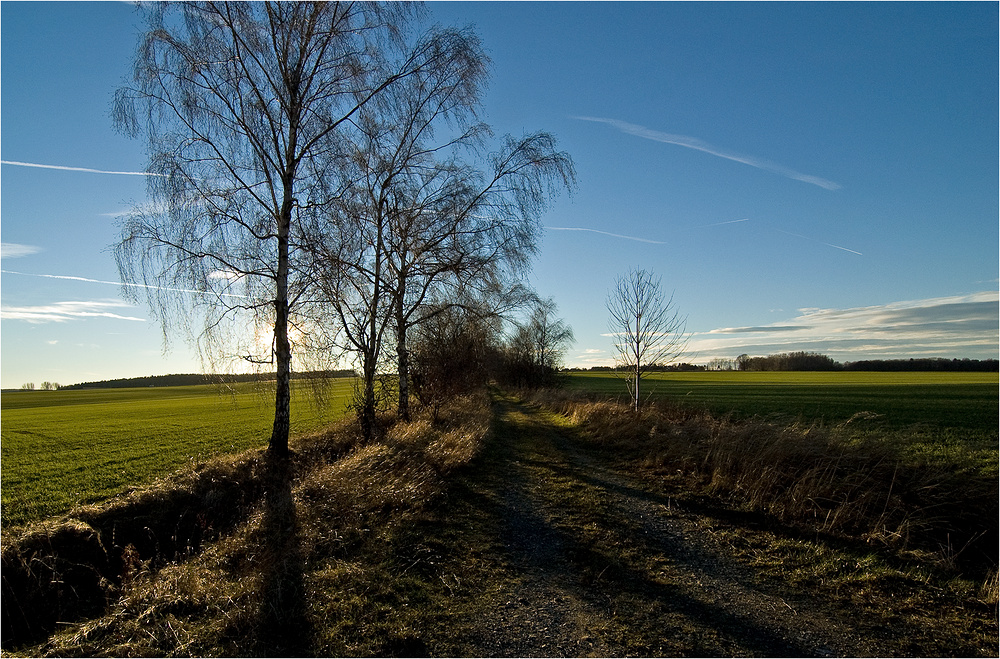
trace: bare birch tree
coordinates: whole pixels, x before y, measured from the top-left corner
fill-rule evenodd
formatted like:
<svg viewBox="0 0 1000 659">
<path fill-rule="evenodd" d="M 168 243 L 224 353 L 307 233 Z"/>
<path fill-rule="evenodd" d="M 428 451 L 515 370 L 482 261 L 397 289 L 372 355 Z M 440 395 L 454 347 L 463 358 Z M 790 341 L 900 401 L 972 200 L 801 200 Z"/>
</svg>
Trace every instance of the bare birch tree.
<svg viewBox="0 0 1000 659">
<path fill-rule="evenodd" d="M 344 166 L 350 170 L 352 183 L 343 191 L 330 213 L 331 226 L 317 228 L 327 245 L 322 254 L 327 270 L 324 290 L 343 331 L 343 348 L 357 356 L 362 377 L 356 403 L 364 435 L 370 436 L 374 427 L 376 374 L 386 359 L 387 337 L 402 312 L 393 291 L 397 283 L 411 272 L 409 235 L 428 225 L 429 208 L 436 201 L 419 191 L 424 187 L 432 187 L 436 175 L 435 152 L 473 140 L 487 129 L 474 120 L 488 61 L 473 31 L 452 31 L 447 42 L 441 42 L 435 65 L 410 78 L 389 86 L 378 108 L 361 110 L 355 122 L 356 130 L 351 156 Z M 431 147 L 437 123 L 446 122 L 458 132 L 441 144 Z M 435 245 L 423 243 L 421 251 L 434 251 Z M 399 342 L 405 356 L 405 337 Z"/>
<path fill-rule="evenodd" d="M 609 329 L 614 339 L 617 366 L 630 374 L 627 381 L 635 412 L 640 408 L 640 381 L 651 365 L 667 365 L 682 355 L 687 343 L 685 334 L 686 318 L 681 317 L 673 302 L 673 296 L 665 300 L 661 288 L 661 278 L 645 270 L 635 269 L 617 279 L 614 287 L 608 295 L 606 304 L 610 315 Z"/>
<path fill-rule="evenodd" d="M 571 189 L 576 177 L 570 156 L 557 150 L 554 137 L 542 131 L 517 140 L 507 137 L 501 150 L 489 156 L 489 168 L 481 172 L 453 161 L 433 169 L 439 180 L 424 175 L 417 180 L 422 184 L 405 197 L 410 201 L 410 211 L 395 215 L 390 264 L 399 387 L 398 416 L 408 417 L 408 373 L 406 333 L 447 307 L 463 305 L 463 300 L 473 297 L 478 301 L 467 308 L 476 313 L 488 308 L 492 314 L 501 314 L 532 300 L 520 280 L 536 251 L 539 228 L 538 220 L 548 201 L 559 189 Z"/>
<path fill-rule="evenodd" d="M 554 372 L 562 366 L 562 359 L 565 351 L 575 340 L 572 328 L 562 319 L 556 316 L 557 306 L 552 298 L 537 300 L 532 309 L 528 321 L 524 327 L 527 331 L 527 337 L 532 348 L 533 363 L 545 372 Z"/>
<path fill-rule="evenodd" d="M 386 88 L 433 65 L 440 52 L 440 39 L 433 35 L 404 53 L 402 36 L 412 10 L 407 3 L 271 2 L 212 2 L 151 5 L 149 25 L 137 51 L 134 80 L 116 94 L 114 117 L 119 129 L 136 136 L 144 126 L 148 138 L 150 206 L 135 211 L 126 221 L 116 255 L 128 292 L 145 290 L 167 333 L 184 325 L 196 338 L 209 340 L 227 326 L 239 331 L 257 325 L 271 326 L 270 338 L 255 348 L 251 341 L 243 356 L 247 361 L 272 365 L 276 375 L 275 414 L 269 449 L 279 455 L 287 454 L 293 340 L 309 332 L 317 270 L 306 220 L 329 203 L 330 190 L 342 189 L 343 141 L 359 111 L 377 104 Z"/>
<path fill-rule="evenodd" d="M 329 294 L 343 325 L 346 347 L 358 355 L 362 370 L 361 415 L 363 431 L 370 432 L 374 416 L 374 374 L 394 344 L 398 379 L 397 417 L 407 419 L 409 415 L 409 365 L 407 331 L 469 297 L 478 300 L 470 309 L 480 310 L 491 304 L 496 310 L 527 299 L 518 283 L 536 249 L 539 215 L 560 185 L 570 188 L 576 178 L 570 157 L 556 150 L 554 137 L 544 132 L 517 140 L 507 137 L 498 151 L 477 162 L 490 128 L 476 121 L 489 63 L 472 33 L 456 34 L 456 47 L 437 70 L 402 81 L 386 91 L 394 112 L 375 114 L 362 111 L 358 122 L 358 141 L 350 166 L 357 170 L 337 209 L 340 215 L 324 235 L 346 232 L 327 254 L 332 267 Z M 445 137 L 434 136 L 439 127 L 445 127 Z M 472 155 L 472 163 L 461 157 L 464 150 Z"/>
</svg>

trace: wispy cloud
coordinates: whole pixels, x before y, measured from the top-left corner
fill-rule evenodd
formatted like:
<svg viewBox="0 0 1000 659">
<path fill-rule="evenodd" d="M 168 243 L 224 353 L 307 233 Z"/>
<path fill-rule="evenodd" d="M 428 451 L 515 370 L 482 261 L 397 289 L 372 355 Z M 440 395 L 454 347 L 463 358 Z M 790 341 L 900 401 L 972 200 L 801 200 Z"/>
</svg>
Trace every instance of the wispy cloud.
<svg viewBox="0 0 1000 659">
<path fill-rule="evenodd" d="M 775 230 L 785 234 L 804 239 L 814 241 L 833 248 L 855 254 L 860 256 L 864 255 L 861 252 L 817 239 L 780 229 L 775 229 Z"/>
<path fill-rule="evenodd" d="M 43 250 L 39 247 L 30 245 L 11 243 L 0 243 L 0 258 L 18 258 L 34 254 Z"/>
<path fill-rule="evenodd" d="M 146 172 L 124 171 L 113 171 L 79 167 L 22 162 L 23 161 L 16 161 L 0 160 L 0 164 L 5 165 L 66 171 L 113 175 L 140 176 L 150 176 L 165 177 L 165 175 Z"/>
<path fill-rule="evenodd" d="M 700 362 L 716 357 L 732 358 L 742 353 L 758 355 L 795 351 L 818 351 L 842 361 L 870 358 L 895 358 L 923 356 L 997 358 L 1000 337 L 1000 295 L 994 290 L 974 294 L 898 302 L 883 305 L 837 309 L 808 308 L 799 310 L 799 315 L 794 318 L 769 325 L 720 328 L 692 334 L 688 353 Z"/>
<path fill-rule="evenodd" d="M 215 279 L 219 280 L 223 279 L 231 283 L 235 283 L 240 281 L 245 278 L 245 275 L 235 271 L 227 269 L 221 269 L 209 272 L 207 276 L 210 279 Z"/>
<path fill-rule="evenodd" d="M 572 367 L 585 368 L 596 366 L 604 366 L 609 365 L 612 361 L 607 350 L 593 348 L 589 348 L 578 352 L 567 360 L 567 364 Z"/>
<path fill-rule="evenodd" d="M 712 223 L 700 226 L 699 228 L 705 228 L 739 223 L 750 222 L 749 218 L 744 218 L 742 219 L 732 220 Z"/>
<path fill-rule="evenodd" d="M 64 322 L 84 318 L 100 317 L 131 321 L 146 322 L 144 318 L 122 315 L 109 310 L 115 309 L 132 308 L 132 306 L 122 302 L 113 300 L 103 300 L 99 301 L 72 301 L 56 302 L 48 305 L 3 307 L 0 311 L 0 318 L 11 320 L 20 320 L 36 324 L 54 322 Z"/>
<path fill-rule="evenodd" d="M 133 283 L 127 283 L 118 281 L 100 280 L 76 276 L 44 274 L 26 273 L 7 270 L 0 270 L 0 273 L 51 279 L 74 281 L 107 285 L 111 285 L 129 288 L 139 288 L 196 294 L 247 299 L 247 296 L 243 295 L 228 293 L 219 293 L 189 289 Z M 213 278 L 215 273 L 208 275 Z M 222 277 L 228 278 L 228 275 Z"/>
<path fill-rule="evenodd" d="M 595 229 L 580 227 L 558 227 L 546 226 L 545 229 L 555 231 L 563 231 L 586 232 L 622 239 L 650 244 L 665 245 L 669 242 L 634 236 L 609 232 Z M 749 218 L 724 221 L 701 225 L 686 228 L 689 230 L 700 229 L 740 223 L 749 222 Z"/>
<path fill-rule="evenodd" d="M 711 330 L 708 334 L 741 334 L 762 333 L 789 332 L 809 329 L 808 325 L 767 325 L 765 326 L 755 326 L 728 328 L 723 328 Z"/>
<path fill-rule="evenodd" d="M 653 240 L 644 238 L 619 234 L 593 229 L 578 227 L 554 227 L 546 226 L 545 229 L 555 231 L 566 231 L 587 232 L 599 234 L 617 238 L 652 244 L 667 244 L 666 242 Z"/>
<path fill-rule="evenodd" d="M 666 245 L 667 241 L 662 241 L 581 227 L 556 227 L 546 226 L 545 229 L 555 231 L 565 231 L 588 232 L 622 239 L 635 241 L 649 244 Z M 799 238 L 811 241 L 836 249 L 857 255 L 864 256 L 859 251 L 800 234 L 768 226 L 768 229 Z M 750 222 L 750 218 L 724 221 L 694 226 L 682 227 L 678 230 L 691 231 L 695 230 Z"/>
<path fill-rule="evenodd" d="M 577 116 L 572 118 L 580 120 L 607 124 L 627 134 L 663 143 L 673 144 L 744 164 L 792 179 L 811 184 L 830 190 L 836 190 L 841 187 L 838 183 L 815 176 L 804 174 L 770 161 L 725 150 L 709 144 L 697 138 L 676 134 L 667 133 L 615 119 L 597 117 Z"/>
</svg>

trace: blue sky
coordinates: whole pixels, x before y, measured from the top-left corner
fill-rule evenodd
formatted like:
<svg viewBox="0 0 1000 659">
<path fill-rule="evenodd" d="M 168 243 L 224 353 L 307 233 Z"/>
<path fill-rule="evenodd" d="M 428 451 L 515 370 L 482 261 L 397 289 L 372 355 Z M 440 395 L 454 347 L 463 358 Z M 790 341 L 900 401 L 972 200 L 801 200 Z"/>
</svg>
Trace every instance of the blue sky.
<svg viewBox="0 0 1000 659">
<path fill-rule="evenodd" d="M 821 351 L 839 360 L 919 356 L 998 357 L 998 5 L 994 3 L 430 3 L 431 19 L 447 25 L 475 24 L 495 64 L 484 117 L 499 134 L 551 130 L 575 160 L 580 184 L 574 195 L 558 197 L 542 220 L 546 228 L 531 282 L 542 295 L 553 297 L 578 338 L 565 360 L 572 366 L 608 364 L 612 357 L 604 299 L 616 276 L 635 266 L 655 271 L 688 321 L 690 361 L 793 350 Z M 1 3 L 0 8 L 0 238 L 4 244 L 0 280 L 0 376 L 3 388 L 45 380 L 67 382 L 200 370 L 198 359 L 181 340 L 164 355 L 162 334 L 146 308 L 123 302 L 110 246 L 117 240 L 117 216 L 145 197 L 143 143 L 114 133 L 109 115 L 113 92 L 129 72 L 140 18 L 130 3 Z"/>
</svg>

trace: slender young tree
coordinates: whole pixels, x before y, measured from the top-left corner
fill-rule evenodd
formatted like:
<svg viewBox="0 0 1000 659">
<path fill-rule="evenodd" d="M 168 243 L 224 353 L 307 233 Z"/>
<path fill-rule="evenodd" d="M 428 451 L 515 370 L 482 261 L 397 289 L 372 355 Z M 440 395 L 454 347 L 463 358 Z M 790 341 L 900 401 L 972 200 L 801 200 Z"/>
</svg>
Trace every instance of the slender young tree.
<svg viewBox="0 0 1000 659">
<path fill-rule="evenodd" d="M 144 127 L 148 139 L 151 205 L 137 210 L 126 220 L 116 255 L 124 281 L 149 294 L 150 305 L 164 325 L 164 334 L 181 325 L 207 344 L 225 328 L 240 330 L 264 323 L 272 328 L 270 339 L 245 348 L 246 360 L 274 366 L 276 379 L 275 414 L 269 449 L 279 455 L 287 454 L 293 339 L 309 331 L 317 273 L 313 233 L 304 229 L 317 209 L 329 205 L 331 191 L 343 189 L 343 144 L 361 110 L 379 106 L 387 88 L 434 65 L 448 36 L 432 35 L 404 53 L 401 38 L 412 11 L 407 3 L 301 2 L 212 2 L 152 5 L 148 10 L 149 24 L 137 51 L 133 82 L 117 92 L 114 113 L 117 127 L 134 136 Z"/>
<path fill-rule="evenodd" d="M 661 288 L 661 278 L 645 270 L 635 269 L 617 278 L 614 288 L 610 291 L 606 302 L 609 313 L 609 328 L 614 338 L 617 366 L 631 374 L 626 381 L 633 399 L 633 408 L 637 413 L 640 407 L 640 381 L 650 366 L 669 363 L 682 355 L 686 346 L 685 328 L 687 320 L 680 316 L 673 302 L 673 296 L 665 300 Z"/>
<path fill-rule="evenodd" d="M 535 362 L 542 369 L 553 372 L 562 366 L 562 359 L 565 351 L 575 340 L 572 329 L 563 319 L 556 317 L 557 306 L 552 298 L 538 300 L 531 314 L 528 325 L 534 348 Z"/>
</svg>

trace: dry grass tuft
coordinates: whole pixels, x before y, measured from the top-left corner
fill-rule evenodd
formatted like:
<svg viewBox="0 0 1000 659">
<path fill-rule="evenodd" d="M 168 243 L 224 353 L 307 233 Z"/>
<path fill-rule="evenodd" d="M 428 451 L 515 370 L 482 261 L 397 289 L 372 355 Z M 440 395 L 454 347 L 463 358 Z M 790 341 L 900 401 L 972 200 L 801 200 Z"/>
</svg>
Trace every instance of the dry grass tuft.
<svg viewBox="0 0 1000 659">
<path fill-rule="evenodd" d="M 998 578 L 998 571 L 994 568 L 983 582 L 979 593 L 980 599 L 988 605 L 996 607 L 1000 601 L 1000 578 Z"/>
<path fill-rule="evenodd" d="M 428 465 L 412 460 L 412 454 L 381 444 L 362 447 L 336 463 L 314 470 L 296 486 L 295 495 L 306 554 L 310 556 L 348 551 L 356 546 L 370 529 L 382 527 L 406 513 L 417 510 L 432 501 L 441 484 L 433 469 Z"/>
</svg>

